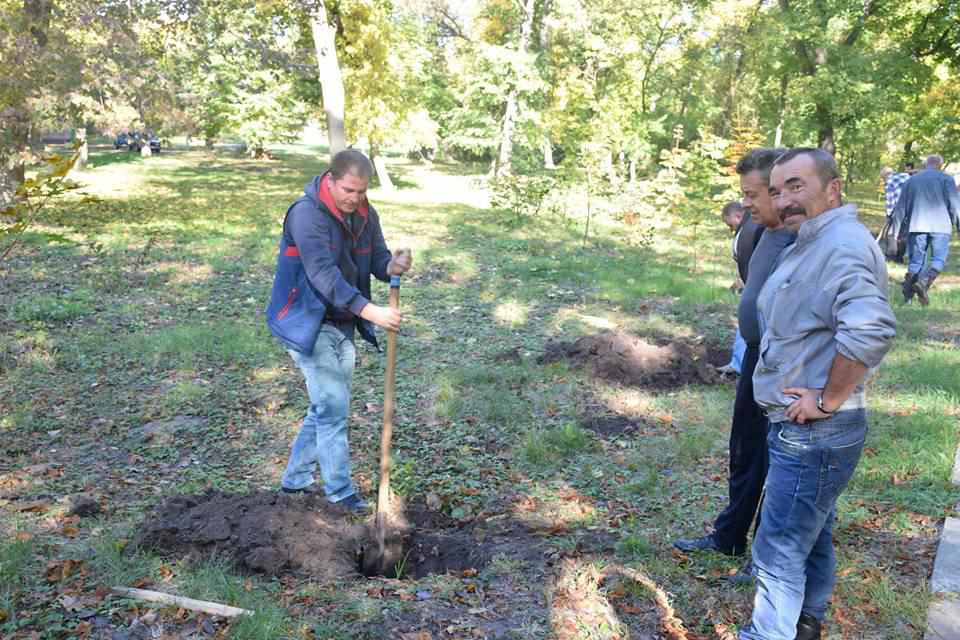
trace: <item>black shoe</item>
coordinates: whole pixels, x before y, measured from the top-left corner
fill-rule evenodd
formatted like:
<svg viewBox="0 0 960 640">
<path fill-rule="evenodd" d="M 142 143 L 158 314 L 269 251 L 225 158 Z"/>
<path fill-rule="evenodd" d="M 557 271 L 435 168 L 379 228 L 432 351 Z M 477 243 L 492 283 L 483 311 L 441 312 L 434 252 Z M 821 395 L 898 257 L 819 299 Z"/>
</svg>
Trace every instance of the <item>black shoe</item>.
<svg viewBox="0 0 960 640">
<path fill-rule="evenodd" d="M 797 625 L 797 631 L 796 640 L 820 640 L 821 636 L 821 623 L 813 616 L 805 613 L 801 613 Z"/>
<path fill-rule="evenodd" d="M 921 281 L 916 281 L 912 286 L 913 291 L 919 299 L 921 305 L 925 307 L 929 305 L 929 299 L 927 290 L 924 283 Z"/>
<path fill-rule="evenodd" d="M 313 483 L 304 487 L 296 489 L 292 489 L 287 487 L 281 486 L 281 492 L 287 494 L 304 494 L 315 495 L 324 494 L 323 490 L 318 483 Z"/>
<path fill-rule="evenodd" d="M 727 582 L 733 585 L 748 585 L 752 584 L 754 580 L 753 571 L 752 560 L 748 560 L 734 575 L 727 577 Z"/>
<path fill-rule="evenodd" d="M 712 534 L 698 538 L 676 540 L 673 544 L 674 547 L 683 552 L 688 553 L 696 551 L 712 551 L 731 556 L 738 556 L 743 554 L 745 550 L 745 545 L 729 547 L 720 547 Z"/>
<path fill-rule="evenodd" d="M 909 304 L 913 298 L 919 274 L 908 274 L 905 277 L 902 287 L 902 293 L 905 304 Z"/>
<path fill-rule="evenodd" d="M 355 514 L 365 515 L 370 511 L 370 507 L 369 503 L 361 498 L 357 494 L 352 494 L 346 498 L 333 504 L 344 508 Z"/>
<path fill-rule="evenodd" d="M 924 277 L 918 278 L 913 284 L 913 289 L 920 301 L 921 305 L 925 307 L 929 305 L 929 299 L 928 294 L 929 290 L 940 272 L 930 269 Z"/>
</svg>

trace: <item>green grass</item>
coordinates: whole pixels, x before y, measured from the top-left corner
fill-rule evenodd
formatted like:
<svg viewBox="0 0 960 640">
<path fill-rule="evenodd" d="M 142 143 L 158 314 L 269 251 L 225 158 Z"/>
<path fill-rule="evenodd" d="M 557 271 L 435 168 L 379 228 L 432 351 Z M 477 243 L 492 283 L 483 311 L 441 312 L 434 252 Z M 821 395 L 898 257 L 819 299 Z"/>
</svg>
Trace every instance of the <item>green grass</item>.
<svg viewBox="0 0 960 640">
<path fill-rule="evenodd" d="M 198 565 L 184 567 L 184 574 L 177 580 L 184 596 L 240 607 L 254 612 L 253 616 L 240 616 L 231 623 L 230 637 L 239 640 L 258 640 L 264 638 L 282 637 L 292 631 L 293 622 L 282 608 L 272 602 L 276 589 L 274 585 L 265 585 L 238 575 L 224 562 L 213 559 Z"/>
<path fill-rule="evenodd" d="M 524 441 L 522 451 L 522 457 L 532 465 L 539 466 L 557 462 L 575 455 L 589 452 L 595 448 L 595 444 L 588 433 L 574 423 L 569 423 L 547 430 L 535 430 L 528 433 Z"/>
<path fill-rule="evenodd" d="M 22 591 L 26 584 L 25 575 L 29 566 L 33 563 L 34 545 L 32 540 L 15 540 L 10 542 L 0 543 L 0 610 L 5 620 L 12 618 L 17 607 L 17 601 L 22 595 Z"/>
<path fill-rule="evenodd" d="M 732 341 L 736 300 L 727 289 L 735 274 L 726 231 L 663 229 L 648 248 L 631 245 L 617 220 L 599 214 L 585 243 L 582 217 L 547 215 L 510 226 L 511 216 L 460 202 L 470 188 L 462 166 L 436 164 L 432 174 L 394 158 L 404 186 L 397 196 L 371 191 L 391 247 L 412 246 L 416 261 L 401 294 L 407 322 L 399 339 L 393 487 L 410 501 L 434 493 L 446 514 L 468 523 L 478 514 L 504 513 L 518 519 L 515 505 L 530 497 L 530 521 L 563 532 L 542 537 L 545 549 L 575 554 L 579 536 L 610 539 L 601 560 L 635 563 L 665 587 L 689 628 L 704 632 L 715 618 L 742 624 L 750 610 L 751 590 L 721 588 L 717 577 L 737 568 L 734 560 L 696 555 L 680 561 L 669 552 L 673 538 L 702 534 L 726 500 L 726 451 L 733 385 L 653 391 L 600 380 L 571 364 L 538 364 L 545 343 L 616 328 L 659 340 L 700 340 L 717 346 Z M 235 154 L 179 148 L 151 159 L 107 150 L 94 154 L 94 168 L 77 175 L 101 202 L 64 201 L 44 215 L 41 229 L 69 233 L 77 243 L 48 245 L 33 237 L 0 270 L 0 424 L 3 479 L 39 462 L 59 461 L 65 473 L 13 489 L 22 499 L 42 491 L 65 496 L 93 486 L 111 504 L 110 519 L 84 529 L 71 544 L 89 553 L 92 575 L 86 589 L 158 579 L 163 560 L 94 530 L 131 530 L 161 498 L 174 493 L 274 487 L 307 402 L 301 377 L 264 326 L 262 312 L 272 281 L 280 218 L 309 177 L 323 170 L 325 149 L 292 145 L 280 149 L 277 161 L 259 163 Z M 951 261 L 929 309 L 902 306 L 891 291 L 900 326 L 894 347 L 871 384 L 868 448 L 838 510 L 841 566 L 859 568 L 903 552 L 896 539 L 927 546 L 960 497 L 948 480 L 958 439 L 960 343 L 952 332 L 960 321 L 959 279 Z M 429 616 L 428 604 L 370 597 L 365 581 L 333 585 L 297 582 L 308 595 L 292 604 L 287 584 L 243 578 L 221 563 L 179 561 L 173 587 L 189 595 L 257 609 L 258 615 L 231 625 L 232 638 L 270 638 L 310 631 L 318 638 L 374 638 L 395 635 L 394 615 Z M 928 558 L 879 566 L 876 574 L 841 577 L 837 605 L 869 637 L 921 638 Z M 26 601 L 16 620 L 32 630 L 62 614 L 51 597 L 23 598 L 39 588 L 36 575 L 23 583 L 20 570 L 64 543 L 43 514 L 17 514 L 39 543 L 0 545 L 0 608 Z M 353 386 L 351 440 L 355 475 L 376 486 L 384 357 L 362 346 Z M 531 558 L 503 553 L 481 575 L 538 593 L 544 589 Z M 465 619 L 471 619 L 460 575 L 407 582 L 406 593 L 427 588 Z M 143 442 L 143 424 L 180 416 L 200 417 L 202 427 L 177 431 L 174 443 Z M 601 437 L 580 427 L 596 414 L 629 417 L 638 431 Z M 879 206 L 870 190 L 856 190 L 869 224 L 875 228 Z M 549 611 L 511 632 L 534 637 L 549 625 Z M 387 288 L 375 283 L 374 300 L 382 303 Z M 891 268 L 891 282 L 903 276 L 898 266 Z"/>
</svg>

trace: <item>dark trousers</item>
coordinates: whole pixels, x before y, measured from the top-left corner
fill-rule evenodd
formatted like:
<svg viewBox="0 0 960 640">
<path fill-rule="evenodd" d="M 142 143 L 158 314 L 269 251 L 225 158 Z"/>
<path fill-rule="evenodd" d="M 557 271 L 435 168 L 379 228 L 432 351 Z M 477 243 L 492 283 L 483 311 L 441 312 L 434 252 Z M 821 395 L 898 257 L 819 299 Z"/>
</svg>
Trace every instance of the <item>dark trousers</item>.
<svg viewBox="0 0 960 640">
<path fill-rule="evenodd" d="M 729 504 L 715 521 L 714 538 L 720 547 L 744 547 L 751 524 L 756 516 L 758 529 L 760 516 L 758 510 L 768 469 L 768 451 L 767 446 L 768 420 L 755 401 L 752 377 L 758 358 L 759 346 L 749 344 L 743 359 L 741 375 L 737 387 L 729 445 Z"/>
</svg>

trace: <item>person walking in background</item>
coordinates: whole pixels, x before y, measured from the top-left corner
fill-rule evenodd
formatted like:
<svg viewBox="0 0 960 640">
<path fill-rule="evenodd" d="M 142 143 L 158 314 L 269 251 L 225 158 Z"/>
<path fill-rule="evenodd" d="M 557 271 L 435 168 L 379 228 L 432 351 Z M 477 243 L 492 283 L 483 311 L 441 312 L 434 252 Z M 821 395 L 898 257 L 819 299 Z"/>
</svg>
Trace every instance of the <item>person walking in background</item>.
<svg viewBox="0 0 960 640">
<path fill-rule="evenodd" d="M 953 229 L 960 224 L 960 198 L 955 181 L 941 170 L 944 161 L 941 155 L 931 155 L 926 160 L 924 169 L 909 179 L 903 186 L 895 210 L 894 218 L 899 224 L 901 238 L 906 233 L 908 268 L 902 287 L 904 302 L 909 303 L 915 294 L 923 307 L 929 304 L 928 292 L 945 266 L 949 250 L 949 244 Z"/>
<path fill-rule="evenodd" d="M 750 215 L 753 223 L 762 225 L 765 229 L 749 261 L 746 283 L 738 309 L 739 329 L 746 343 L 742 372 L 737 386 L 729 444 L 728 504 L 715 520 L 713 533 L 700 537 L 675 540 L 674 547 L 684 552 L 706 550 L 734 556 L 743 554 L 746 548 L 747 537 L 757 513 L 767 469 L 767 419 L 754 400 L 753 375 L 758 357 L 761 333 L 756 304 L 758 294 L 772 271 L 781 252 L 793 242 L 794 236 L 783 228 L 782 222 L 774 210 L 769 193 L 769 173 L 776 159 L 783 153 L 784 149 L 753 149 L 738 162 L 736 169 L 740 177 L 743 207 Z M 749 577 L 747 571 L 741 571 L 741 575 Z"/>
<path fill-rule="evenodd" d="M 745 216 L 742 204 L 736 200 L 726 204 L 721 211 L 721 217 L 723 221 L 734 235 L 732 246 L 732 255 L 738 269 L 738 276 L 732 288 L 737 294 L 741 292 L 747 279 L 748 264 L 755 247 L 763 232 L 764 227 L 752 221 L 750 216 Z M 746 344 L 737 326 L 730 362 L 717 368 L 718 372 L 724 375 L 731 374 L 740 375 L 743 357 L 746 350 Z"/>
<path fill-rule="evenodd" d="M 820 149 L 793 149 L 777 159 L 769 180 L 775 208 L 788 230 L 799 232 L 795 243 L 781 254 L 779 264 L 760 292 L 758 307 L 764 330 L 753 381 L 756 400 L 769 417 L 769 465 L 760 524 L 754 540 L 752 558 L 757 585 L 751 622 L 740 632 L 740 640 L 818 640 L 833 588 L 835 567 L 832 531 L 837 499 L 853 475 L 863 449 L 867 429 L 864 381 L 892 346 L 897 323 L 887 298 L 887 275 L 884 257 L 869 231 L 858 221 L 855 205 L 842 205 L 842 187 L 834 157 Z"/>
<path fill-rule="evenodd" d="M 893 214 L 896 205 L 900 197 L 903 184 L 911 178 L 910 174 L 903 172 L 895 172 L 891 167 L 884 167 L 881 171 L 881 176 L 884 181 L 886 215 L 889 219 Z"/>
</svg>

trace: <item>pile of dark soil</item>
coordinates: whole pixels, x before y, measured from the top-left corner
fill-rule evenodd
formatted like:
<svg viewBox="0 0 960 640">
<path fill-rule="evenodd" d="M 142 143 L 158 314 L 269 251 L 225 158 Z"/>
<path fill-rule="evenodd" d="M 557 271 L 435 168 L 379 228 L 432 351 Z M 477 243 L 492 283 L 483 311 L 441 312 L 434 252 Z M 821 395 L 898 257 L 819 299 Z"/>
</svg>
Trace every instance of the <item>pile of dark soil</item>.
<svg viewBox="0 0 960 640">
<path fill-rule="evenodd" d="M 660 346 L 653 344 L 639 337 L 619 332 L 606 331 L 596 335 L 582 337 L 574 342 L 550 341 L 546 344 L 544 353 L 538 361 L 542 364 L 564 360 L 588 370 L 598 378 L 626 385 L 657 389 L 669 389 L 691 384 L 715 384 L 721 380 L 710 360 L 710 354 L 705 346 L 673 342 Z"/>
<path fill-rule="evenodd" d="M 352 523 L 346 511 L 331 504 L 322 496 L 306 495 L 286 495 L 276 492 L 260 492 L 247 495 L 234 495 L 212 492 L 201 496 L 175 496 L 160 506 L 145 522 L 136 538 L 139 545 L 164 552 L 199 556 L 220 555 L 232 558 L 242 569 L 274 575 L 294 571 L 334 580 L 357 572 L 357 552 L 366 535 L 364 524 Z"/>
<path fill-rule="evenodd" d="M 333 580 L 358 576 L 363 553 L 376 552 L 377 546 L 372 517 L 360 522 L 345 510 L 329 503 L 324 497 L 313 495 L 287 495 L 275 492 L 261 492 L 245 495 L 234 495 L 213 492 L 200 496 L 175 496 L 159 506 L 143 524 L 135 539 L 139 545 L 170 555 L 214 556 L 229 557 L 243 570 L 274 575 L 289 573 L 307 574 L 322 580 Z M 396 527 L 403 539 L 403 574 L 419 578 L 430 574 L 481 568 L 489 562 L 493 549 L 478 544 L 469 530 L 456 528 L 441 514 L 414 505 L 409 512 L 414 524 Z"/>
</svg>

